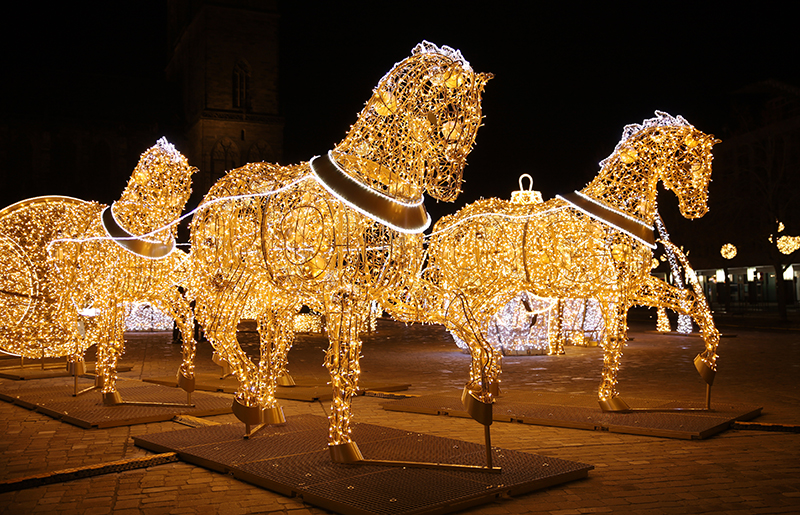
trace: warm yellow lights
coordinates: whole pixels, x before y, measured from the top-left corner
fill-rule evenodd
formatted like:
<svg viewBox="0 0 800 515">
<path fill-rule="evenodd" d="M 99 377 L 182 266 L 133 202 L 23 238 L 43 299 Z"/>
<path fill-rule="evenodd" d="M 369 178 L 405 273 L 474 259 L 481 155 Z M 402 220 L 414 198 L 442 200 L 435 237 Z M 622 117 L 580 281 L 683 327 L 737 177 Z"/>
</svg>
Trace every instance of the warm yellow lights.
<svg viewBox="0 0 800 515">
<path fill-rule="evenodd" d="M 730 243 L 727 243 L 721 246 L 720 252 L 721 256 L 726 259 L 733 259 L 737 254 L 737 247 Z"/>
<path fill-rule="evenodd" d="M 359 388 L 361 342 L 359 336 L 375 315 L 374 303 L 385 305 L 423 265 L 422 231 L 430 221 L 423 203 L 423 191 L 440 200 L 452 200 L 459 194 L 463 168 L 482 118 L 479 98 L 489 76 L 475 73 L 457 50 L 424 42 L 383 77 L 343 141 L 314 160 L 289 167 L 256 162 L 231 171 L 211 188 L 193 219 L 190 294 L 196 301 L 195 313 L 220 358 L 228 364 L 239 381 L 233 410 L 246 425 L 280 421 L 283 417 L 274 395 L 278 378 L 286 372 L 286 356 L 294 337 L 294 315 L 304 305 L 323 315 L 330 345 L 325 358 L 333 389 L 329 441 L 332 449 L 350 445 L 351 400 Z M 259 362 L 255 363 L 243 352 L 236 339 L 236 326 L 246 313 L 257 318 L 261 343 Z"/>
<path fill-rule="evenodd" d="M 97 381 L 107 402 L 114 403 L 120 400 L 116 388 L 116 365 L 124 349 L 123 334 L 127 302 L 146 301 L 172 316 L 182 331 L 184 358 L 180 372 L 186 386 L 194 377 L 193 314 L 177 287 L 188 277 L 186 253 L 175 249 L 174 237 L 178 227 L 174 224 L 189 197 L 191 176 L 194 170 L 173 146 L 163 139 L 142 155 L 121 197 L 111 207 L 67 197 L 39 197 L 19 202 L 0 211 L 0 241 L 4 279 L 0 296 L 3 321 L 0 331 L 0 347 L 25 357 L 66 356 L 72 361 L 83 361 L 83 351 L 97 342 Z"/>
<path fill-rule="evenodd" d="M 778 238 L 776 244 L 780 252 L 786 255 L 791 254 L 800 248 L 800 236 L 791 236 L 785 235 Z"/>
<path fill-rule="evenodd" d="M 626 128 L 613 154 L 601 163 L 600 174 L 581 191 L 542 203 L 518 204 L 494 198 L 480 200 L 437 222 L 430 239 L 428 266 L 414 291 L 398 299 L 392 313 L 407 319 L 442 323 L 469 346 L 472 358 L 468 390 L 485 404 L 490 402 L 497 389 L 501 355 L 488 339 L 489 321 L 523 290 L 543 299 L 592 299 L 602 316 L 602 341 L 604 362 L 598 400 L 606 410 L 625 410 L 628 406 L 617 397 L 616 384 L 627 328 L 627 310 L 634 304 L 664 306 L 691 314 L 704 332 L 706 347 L 697 366 L 714 375 L 718 335 L 708 312 L 701 307 L 702 293 L 678 290 L 650 276 L 655 238 L 652 227 L 657 214 L 656 185 L 660 180 L 677 195 L 682 214 L 690 219 L 705 214 L 714 138 L 697 130 L 681 118 L 658 112 L 656 117 Z M 555 317 L 549 324 L 554 335 L 562 334 L 563 317 Z"/>
</svg>

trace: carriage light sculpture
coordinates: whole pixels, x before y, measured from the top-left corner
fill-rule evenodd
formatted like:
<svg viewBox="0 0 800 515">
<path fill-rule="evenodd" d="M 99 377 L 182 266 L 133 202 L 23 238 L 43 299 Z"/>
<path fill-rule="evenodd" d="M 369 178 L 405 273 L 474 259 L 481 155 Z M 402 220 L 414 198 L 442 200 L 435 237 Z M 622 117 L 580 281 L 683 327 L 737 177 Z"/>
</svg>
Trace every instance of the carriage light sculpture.
<svg viewBox="0 0 800 515">
<path fill-rule="evenodd" d="M 179 372 L 179 383 L 190 394 L 193 389 L 195 344 L 193 337 L 193 314 L 177 285 L 187 278 L 186 254 L 175 247 L 176 221 L 189 197 L 191 176 L 195 170 L 171 144 L 163 138 L 142 156 L 119 200 L 109 207 L 97 203 L 61 196 L 39 197 L 22 201 L 0 211 L 0 243 L 4 248 L 2 263 L 5 277 L 0 300 L 4 322 L 0 331 L 0 348 L 29 357 L 68 356 L 72 370 L 81 370 L 84 350 L 97 342 L 97 378 L 94 386 L 102 389 L 103 401 L 110 405 L 123 402 L 116 387 L 116 365 L 124 350 L 123 334 L 126 302 L 149 301 L 174 318 L 183 334 L 183 360 Z"/>
</svg>

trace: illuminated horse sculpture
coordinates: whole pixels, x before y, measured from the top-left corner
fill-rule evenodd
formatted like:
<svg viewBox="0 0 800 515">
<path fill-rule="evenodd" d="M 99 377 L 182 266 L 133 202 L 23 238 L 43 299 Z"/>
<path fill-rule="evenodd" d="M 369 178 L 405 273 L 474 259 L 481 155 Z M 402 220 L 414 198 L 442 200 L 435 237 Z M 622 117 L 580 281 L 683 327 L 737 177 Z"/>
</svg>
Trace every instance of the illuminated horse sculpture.
<svg viewBox="0 0 800 515">
<path fill-rule="evenodd" d="M 105 404 L 123 403 L 116 386 L 116 366 L 124 347 L 123 333 L 126 301 L 148 301 L 173 317 L 182 333 L 184 359 L 178 375 L 179 383 L 188 393 L 194 389 L 194 318 L 190 307 L 177 286 L 188 278 L 187 255 L 175 247 L 176 221 L 190 195 L 191 174 L 196 170 L 164 138 L 143 154 L 120 199 L 109 207 L 93 202 L 60 196 L 37 197 L 19 202 L 0 211 L 0 243 L 4 277 L 0 298 L 4 320 L 0 332 L 0 347 L 9 352 L 32 358 L 67 356 L 72 370 L 77 375 L 83 372 L 83 352 L 97 342 L 97 372 L 96 387 L 100 387 Z"/>
<path fill-rule="evenodd" d="M 601 163 L 601 172 L 583 190 L 538 204 L 521 205 L 498 199 L 480 200 L 437 222 L 430 239 L 428 267 L 418 286 L 416 315 L 405 306 L 405 317 L 442 323 L 470 346 L 472 358 L 469 382 L 465 388 L 464 403 L 489 405 L 497 391 L 500 353 L 485 341 L 487 321 L 521 291 L 528 291 L 539 297 L 561 299 L 595 299 L 600 305 L 606 330 L 603 338 L 604 362 L 598 400 L 604 411 L 625 411 L 630 409 L 616 391 L 617 376 L 626 335 L 627 310 L 633 305 L 651 303 L 691 314 L 705 338 L 705 349 L 695 360 L 696 368 L 710 386 L 715 373 L 719 335 L 710 316 L 702 311 L 703 295 L 673 288 L 650 276 L 655 239 L 652 228 L 656 211 L 657 185 L 660 181 L 677 195 L 683 217 L 698 218 L 707 212 L 707 188 L 711 171 L 713 136 L 700 132 L 683 119 L 658 112 L 656 117 L 626 128 L 613 154 Z"/>
<path fill-rule="evenodd" d="M 421 233 L 431 222 L 422 202 L 424 190 L 440 200 L 451 201 L 460 193 L 461 174 L 482 118 L 480 100 L 488 75 L 475 73 L 457 50 L 424 42 L 382 78 L 344 140 L 326 154 L 291 167 L 255 162 L 229 172 L 210 189 L 192 222 L 192 266 L 191 297 L 196 300 L 195 314 L 209 340 L 240 381 L 232 407 L 250 435 L 251 427 L 285 420 L 275 397 L 275 388 L 293 338 L 291 316 L 300 303 L 324 314 L 330 343 L 324 362 L 331 375 L 333 398 L 329 422 L 329 444 L 333 461 L 359 461 L 360 454 L 350 435 L 352 397 L 358 392 L 360 344 L 359 334 L 373 300 L 382 303 L 384 296 L 420 268 L 423 251 Z M 236 328 L 244 310 L 261 306 L 258 323 L 262 349 L 258 366 L 244 353 L 236 339 Z"/>
</svg>

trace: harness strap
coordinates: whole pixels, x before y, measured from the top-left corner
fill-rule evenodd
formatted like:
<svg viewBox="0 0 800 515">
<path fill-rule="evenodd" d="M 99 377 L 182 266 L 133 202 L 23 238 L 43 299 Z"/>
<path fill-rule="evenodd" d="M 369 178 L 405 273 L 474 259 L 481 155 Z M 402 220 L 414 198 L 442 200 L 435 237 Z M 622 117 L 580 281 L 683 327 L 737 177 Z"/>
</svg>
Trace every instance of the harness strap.
<svg viewBox="0 0 800 515">
<path fill-rule="evenodd" d="M 108 207 L 103 210 L 101 217 L 103 227 L 108 236 L 119 245 L 134 254 L 151 259 L 161 259 L 167 256 L 175 247 L 175 242 L 173 238 L 168 244 L 141 239 L 129 233 L 117 223 L 113 215 L 111 208 Z"/>
<path fill-rule="evenodd" d="M 393 229 L 406 233 L 422 233 L 430 224 L 431 220 L 423 204 L 423 197 L 419 202 L 411 203 L 403 203 L 379 192 L 359 182 L 343 171 L 339 165 L 334 161 L 329 152 L 325 155 L 315 157 L 310 161 L 311 169 L 317 181 L 328 191 L 350 207 L 370 218 Z"/>
<path fill-rule="evenodd" d="M 651 248 L 656 248 L 654 231 L 652 227 L 623 214 L 620 212 L 591 201 L 578 193 L 579 192 L 575 192 L 556 196 L 569 203 L 573 207 L 595 219 L 605 223 L 627 234 L 637 240 L 647 245 Z"/>
</svg>

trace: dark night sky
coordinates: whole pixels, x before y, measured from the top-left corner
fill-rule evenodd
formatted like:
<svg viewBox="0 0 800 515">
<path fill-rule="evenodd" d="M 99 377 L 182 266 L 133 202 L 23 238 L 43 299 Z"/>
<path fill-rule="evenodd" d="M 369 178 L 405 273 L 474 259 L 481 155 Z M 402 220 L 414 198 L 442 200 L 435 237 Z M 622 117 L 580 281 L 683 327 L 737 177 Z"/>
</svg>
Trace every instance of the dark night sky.
<svg viewBox="0 0 800 515">
<path fill-rule="evenodd" d="M 625 124 L 643 121 L 657 109 L 682 115 L 701 130 L 724 136 L 729 93 L 752 82 L 773 78 L 800 86 L 799 49 L 796 22 L 786 3 L 687 3 L 629 4 L 627 9 L 600 2 L 588 9 L 575 2 L 536 8 L 533 2 L 288 2 L 281 2 L 280 91 L 281 111 L 286 120 L 284 164 L 298 162 L 325 151 L 341 139 L 382 75 L 423 39 L 460 49 L 476 71 L 494 72 L 495 78 L 487 84 L 483 105 L 485 120 L 465 173 L 464 193 L 455 206 L 482 196 L 510 196 L 520 173 L 530 173 L 545 197 L 582 187 L 597 172 L 597 163 L 613 150 Z M 162 76 L 165 62 L 166 2 L 147 0 L 139 2 L 79 2 L 50 9 L 31 3 L 2 21 L 6 81 L 25 80 L 14 71 L 36 66 L 59 84 L 77 70 L 129 75 Z M 434 214 L 455 210 L 450 205 L 433 208 Z"/>
</svg>

